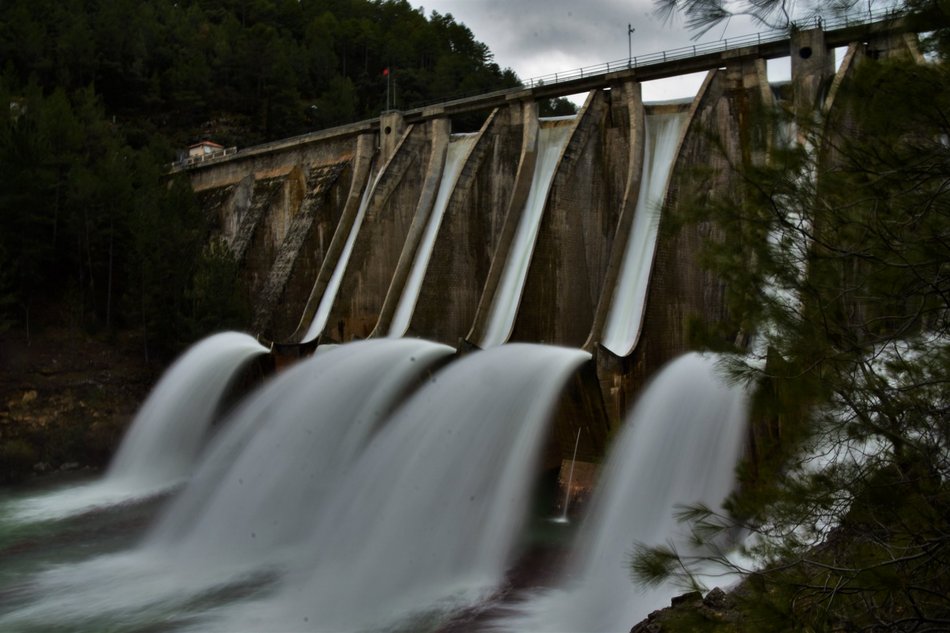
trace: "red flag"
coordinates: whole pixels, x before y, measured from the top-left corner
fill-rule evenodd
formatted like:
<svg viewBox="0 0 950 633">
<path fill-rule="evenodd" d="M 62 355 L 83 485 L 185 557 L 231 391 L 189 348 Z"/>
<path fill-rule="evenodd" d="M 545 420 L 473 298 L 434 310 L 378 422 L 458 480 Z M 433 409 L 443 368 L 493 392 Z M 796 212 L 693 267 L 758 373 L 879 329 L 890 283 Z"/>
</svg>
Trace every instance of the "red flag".
<svg viewBox="0 0 950 633">
<path fill-rule="evenodd" d="M 383 76 L 388 76 L 390 71 L 388 67 L 386 69 L 385 67 L 382 73 Z"/>
</svg>

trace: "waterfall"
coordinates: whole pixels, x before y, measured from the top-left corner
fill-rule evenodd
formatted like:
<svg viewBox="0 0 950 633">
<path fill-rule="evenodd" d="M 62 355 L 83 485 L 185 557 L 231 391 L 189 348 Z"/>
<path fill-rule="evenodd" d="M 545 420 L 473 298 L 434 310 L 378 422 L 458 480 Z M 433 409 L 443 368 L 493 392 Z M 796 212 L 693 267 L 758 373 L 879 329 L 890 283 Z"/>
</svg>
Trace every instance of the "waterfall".
<svg viewBox="0 0 950 633">
<path fill-rule="evenodd" d="M 570 137 L 573 127 L 569 125 L 543 126 L 539 133 L 537 159 L 529 194 L 523 209 L 514 239 L 509 250 L 500 282 L 493 298 L 486 331 L 479 345 L 484 348 L 500 345 L 508 339 L 514 323 L 548 195 L 562 152 Z"/>
<path fill-rule="evenodd" d="M 174 547 L 177 554 L 191 559 L 217 556 L 238 557 L 296 544 L 312 529 L 318 509 L 387 414 L 421 374 L 456 351 L 450 347 L 417 339 L 359 341 L 339 346 L 298 363 L 249 398 L 208 452 L 203 464 L 150 535 L 149 547 Z"/>
<path fill-rule="evenodd" d="M 453 138 L 449 145 L 437 196 L 420 245 L 416 253 L 410 275 L 399 301 L 388 335 L 392 337 L 399 337 L 404 335 L 408 327 L 418 299 L 422 284 L 441 224 L 445 212 L 466 159 L 477 139 L 478 135 L 461 135 Z"/>
<path fill-rule="evenodd" d="M 349 259 L 351 255 L 362 223 L 376 186 L 385 170 L 381 170 L 365 187 L 356 216 L 348 234 L 345 244 L 310 325 L 301 342 L 304 343 L 312 341 L 318 337 L 323 331 L 339 290 Z"/>
<path fill-rule="evenodd" d="M 631 231 L 626 245 L 621 273 L 616 286 L 601 343 L 610 351 L 620 356 L 629 356 L 637 342 L 642 322 L 653 261 L 659 224 L 659 212 L 665 199 L 669 177 L 675 162 L 679 139 L 688 115 L 682 113 L 650 115 L 646 116 L 646 128 L 642 178 Z"/>
<path fill-rule="evenodd" d="M 289 577 L 274 599 L 244 604 L 222 622 L 201 622 L 201 630 L 249 628 L 256 630 L 360 631 L 380 626 L 419 630 L 422 624 L 400 621 L 415 616 L 425 620 L 425 611 L 456 608 L 477 601 L 496 588 L 502 580 L 528 506 L 532 479 L 556 397 L 569 375 L 590 355 L 579 350 L 523 344 L 508 345 L 466 356 L 443 369 L 395 413 L 362 454 L 324 506 L 308 543 L 299 552 L 307 561 L 301 574 Z"/>
<path fill-rule="evenodd" d="M 20 521 L 53 519 L 81 512 L 95 506 L 107 505 L 157 493 L 180 482 L 190 474 L 224 394 L 236 374 L 254 357 L 268 352 L 254 338 L 238 332 L 226 332 L 210 336 L 191 347 L 165 373 L 136 415 L 103 479 L 86 485 L 72 487 L 18 503 L 12 511 Z"/>
<path fill-rule="evenodd" d="M 137 549 L 52 568 L 32 578 L 25 604 L 0 619 L 0 630 L 34 627 L 41 631 L 67 624 L 87 630 L 113 630 L 116 621 L 143 627 L 174 612 L 188 614 L 188 603 L 204 593 L 240 585 L 250 579 L 259 586 L 262 577 L 277 575 L 310 559 L 308 537 L 325 510 L 325 499 L 341 485 L 353 461 L 396 404 L 427 370 L 456 351 L 449 346 L 424 341 L 384 339 L 343 344 L 299 363 L 259 389 L 231 417 L 224 432 L 216 437 L 200 468 Z"/>
<path fill-rule="evenodd" d="M 743 388 L 726 384 L 718 371 L 716 357 L 690 353 L 667 365 L 649 386 L 626 421 L 622 434 L 616 439 L 589 514 L 578 535 L 578 540 L 560 588 L 537 596 L 521 608 L 521 612 L 499 625 L 510 631 L 557 632 L 561 631 L 624 632 L 682 590 L 667 585 L 654 589 L 640 589 L 632 582 L 628 560 L 634 544 L 663 545 L 672 540 L 685 549 L 689 543 L 675 517 L 677 506 L 701 503 L 715 510 L 734 488 L 734 470 L 741 452 L 746 426 L 747 394 Z"/>
</svg>

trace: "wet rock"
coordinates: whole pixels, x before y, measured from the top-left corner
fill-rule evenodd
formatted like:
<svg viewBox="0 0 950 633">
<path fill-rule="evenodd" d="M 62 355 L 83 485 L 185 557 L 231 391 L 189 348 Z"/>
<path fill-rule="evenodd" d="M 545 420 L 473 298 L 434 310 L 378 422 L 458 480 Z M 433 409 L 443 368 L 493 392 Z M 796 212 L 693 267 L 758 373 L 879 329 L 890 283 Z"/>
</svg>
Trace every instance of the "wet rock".
<svg viewBox="0 0 950 633">
<path fill-rule="evenodd" d="M 703 600 L 703 604 L 710 609 L 719 610 L 726 608 L 727 604 L 727 594 L 721 589 L 717 587 L 710 590 Z"/>
<path fill-rule="evenodd" d="M 671 599 L 671 607 L 686 606 L 698 606 L 703 600 L 702 594 L 698 591 L 692 591 L 675 597 Z"/>
</svg>

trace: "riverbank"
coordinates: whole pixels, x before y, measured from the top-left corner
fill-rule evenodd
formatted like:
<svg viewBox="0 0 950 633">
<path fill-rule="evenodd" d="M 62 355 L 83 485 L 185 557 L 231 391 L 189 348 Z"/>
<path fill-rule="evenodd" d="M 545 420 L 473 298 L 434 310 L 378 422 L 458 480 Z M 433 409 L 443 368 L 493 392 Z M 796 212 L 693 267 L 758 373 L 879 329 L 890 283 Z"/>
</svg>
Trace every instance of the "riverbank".
<svg viewBox="0 0 950 633">
<path fill-rule="evenodd" d="M 157 363 L 147 363 L 135 333 L 119 333 L 105 337 L 93 336 L 77 328 L 49 327 L 29 337 L 24 329 L 13 329 L 0 334 L 0 484 L 22 481 L 34 475 L 53 471 L 85 468 L 98 469 L 105 467 L 137 409 L 163 368 Z"/>
</svg>

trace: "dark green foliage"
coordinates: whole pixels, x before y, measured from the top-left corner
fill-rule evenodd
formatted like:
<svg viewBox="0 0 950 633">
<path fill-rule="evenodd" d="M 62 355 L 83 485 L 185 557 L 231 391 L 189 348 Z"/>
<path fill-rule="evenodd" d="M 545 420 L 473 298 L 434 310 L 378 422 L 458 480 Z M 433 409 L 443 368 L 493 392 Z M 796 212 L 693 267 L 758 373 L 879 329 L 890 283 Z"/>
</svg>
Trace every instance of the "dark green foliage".
<svg viewBox="0 0 950 633">
<path fill-rule="evenodd" d="M 232 255 L 220 244 L 208 244 L 211 227 L 185 182 L 167 180 L 167 166 L 188 143 L 210 136 L 225 145 L 247 145 L 377 115 L 385 104 L 386 80 L 381 71 L 389 67 L 396 108 L 462 92 L 480 92 L 516 85 L 518 79 L 492 62 L 490 51 L 449 15 L 426 16 L 403 0 L 155 0 L 16 0 L 0 2 L 0 225 L 0 331 L 12 326 L 70 322 L 91 330 L 139 329 L 143 333 L 145 355 L 166 357 L 212 329 L 247 327 L 249 310 Z"/>
<path fill-rule="evenodd" d="M 877 0 L 809 0 L 802 2 L 796 2 L 792 0 L 654 0 L 655 14 L 668 21 L 675 15 L 681 15 L 689 29 L 695 31 L 694 39 L 702 36 L 712 29 L 730 21 L 733 17 L 746 16 L 766 28 L 782 30 L 792 27 L 795 22 L 811 25 L 817 16 L 828 18 L 849 13 L 866 12 L 866 7 L 875 4 L 885 5 Z"/>
<path fill-rule="evenodd" d="M 574 103 L 565 98 L 554 98 L 544 100 L 539 103 L 539 116 L 551 117 L 573 115 L 577 113 L 578 109 Z"/>
<path fill-rule="evenodd" d="M 18 86 L 32 79 L 47 90 L 56 85 L 69 94 L 93 84 L 106 110 L 127 125 L 160 131 L 178 147 L 209 134 L 225 144 L 243 146 L 377 115 L 385 107 L 386 81 L 382 70 L 390 67 L 395 106 L 401 108 L 459 94 L 477 93 L 517 85 L 517 77 L 493 63 L 490 51 L 450 15 L 433 14 L 428 18 L 404 0 L 264 0 L 250 2 L 157 0 L 145 3 L 128 0 L 14 0 L 0 3 L 0 59 Z"/>
<path fill-rule="evenodd" d="M 680 222 L 715 222 L 725 235 L 723 241 L 707 244 L 703 261 L 726 281 L 728 306 L 750 336 L 757 358 L 738 356 L 730 371 L 758 385 L 752 409 L 756 422 L 753 453 L 742 469 L 743 489 L 727 504 L 728 517 L 697 509 L 685 515 L 699 543 L 713 548 L 699 554 L 665 550 L 641 552 L 633 570 L 645 581 L 671 575 L 689 583 L 696 562 L 715 560 L 746 579 L 736 593 L 739 631 L 945 631 L 950 627 L 950 227 L 950 69 L 943 60 L 922 67 L 908 59 L 864 62 L 837 95 L 834 111 L 818 124 L 810 116 L 793 121 L 803 144 L 774 143 L 764 163 L 732 165 L 739 186 L 713 196 L 701 181 Z M 720 535 L 739 526 L 752 536 L 745 547 L 756 569 L 731 564 L 714 548 Z M 765 139 L 792 116 L 760 117 Z"/>
<path fill-rule="evenodd" d="M 20 323 L 29 328 L 35 324 L 34 313 L 39 307 L 44 323 L 74 323 L 87 329 L 141 327 L 145 337 L 145 354 L 170 355 L 209 330 L 239 325 L 242 312 L 236 306 L 237 282 L 227 253 L 203 254 L 210 226 L 195 202 L 187 182 L 166 180 L 163 159 L 169 151 L 161 142 L 134 149 L 124 138 L 119 127 L 110 122 L 91 87 L 68 95 L 60 88 L 47 95 L 34 83 L 14 94 L 5 82 L 0 84 L 0 98 L 15 105 L 10 117 L 0 122 L 0 309 L 0 328 Z M 208 307 L 219 299 L 220 306 Z"/>
</svg>

